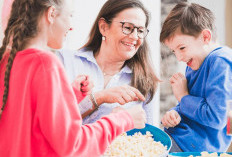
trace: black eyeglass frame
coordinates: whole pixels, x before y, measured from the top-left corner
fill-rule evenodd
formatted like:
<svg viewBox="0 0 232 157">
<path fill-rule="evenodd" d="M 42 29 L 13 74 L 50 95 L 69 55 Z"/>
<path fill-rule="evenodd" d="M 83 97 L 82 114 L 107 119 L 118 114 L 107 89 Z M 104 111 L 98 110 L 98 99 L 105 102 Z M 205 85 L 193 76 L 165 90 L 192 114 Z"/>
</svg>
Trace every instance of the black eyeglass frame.
<svg viewBox="0 0 232 157">
<path fill-rule="evenodd" d="M 135 28 L 137 29 L 137 32 L 138 32 L 139 28 L 140 28 L 142 27 L 139 27 L 135 26 L 133 23 L 127 22 L 123 22 L 112 20 L 113 21 L 109 20 L 104 19 L 108 22 L 117 22 L 122 24 L 122 31 L 125 35 L 129 35 L 133 33 Z M 128 23 L 132 25 L 133 27 L 132 31 L 130 33 L 126 33 L 123 31 L 123 27 L 125 23 Z M 143 39 L 148 35 L 149 31 L 150 30 L 145 27 L 142 28 L 144 28 L 145 28 L 146 32 L 146 33 L 143 38 L 140 37 L 138 33 L 137 33 L 137 36 L 141 39 Z"/>
<path fill-rule="evenodd" d="M 142 33 L 145 34 L 144 37 L 141 37 L 138 32 L 138 31 L 141 27 L 138 27 L 133 24 L 134 23 L 126 22 L 118 22 L 122 24 L 122 32 L 126 35 L 132 34 L 133 33 L 135 28 L 137 29 L 137 34 L 140 39 L 144 39 L 148 34 L 149 33 L 149 29 L 145 28 L 147 27 L 142 27 L 143 28 L 146 30 L 146 33 Z M 124 27 L 123 27 L 125 23 L 131 24 L 133 27 L 133 28 L 130 33 L 125 33 L 123 30 Z M 116 20 L 115 22 L 117 22 Z"/>
</svg>

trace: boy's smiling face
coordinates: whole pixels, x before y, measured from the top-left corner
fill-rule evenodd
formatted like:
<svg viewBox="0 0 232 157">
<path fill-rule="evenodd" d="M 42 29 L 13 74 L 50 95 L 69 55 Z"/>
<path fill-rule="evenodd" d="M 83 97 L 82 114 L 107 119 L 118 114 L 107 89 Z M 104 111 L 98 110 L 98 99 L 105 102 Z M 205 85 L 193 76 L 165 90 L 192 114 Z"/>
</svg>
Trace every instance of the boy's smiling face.
<svg viewBox="0 0 232 157">
<path fill-rule="evenodd" d="M 184 34 L 179 31 L 178 31 L 169 39 L 165 40 L 164 44 L 169 47 L 175 55 L 176 56 L 178 61 L 182 61 L 186 63 L 190 68 L 194 70 L 198 70 L 206 57 L 209 53 L 204 48 L 206 43 L 205 40 L 203 33 L 200 33 L 198 37 L 187 35 Z"/>
</svg>

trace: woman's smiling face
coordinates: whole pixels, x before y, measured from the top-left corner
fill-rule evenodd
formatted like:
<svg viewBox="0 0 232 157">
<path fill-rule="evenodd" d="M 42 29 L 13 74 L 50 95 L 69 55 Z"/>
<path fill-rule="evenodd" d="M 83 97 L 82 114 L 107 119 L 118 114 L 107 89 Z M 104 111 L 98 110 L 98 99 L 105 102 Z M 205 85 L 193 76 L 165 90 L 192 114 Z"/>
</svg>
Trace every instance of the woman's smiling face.
<svg viewBox="0 0 232 157">
<path fill-rule="evenodd" d="M 106 41 L 107 46 L 110 46 L 112 50 L 112 54 L 120 60 L 124 61 L 129 59 L 133 57 L 143 42 L 143 39 L 140 39 L 137 34 L 138 29 L 137 31 L 136 27 L 132 33 L 127 35 L 123 33 L 122 28 L 122 23 L 119 22 L 127 22 L 132 24 L 137 27 L 144 27 L 145 29 L 146 18 L 145 14 L 143 10 L 139 8 L 130 8 L 124 10 L 117 14 L 118 15 L 114 18 L 112 20 L 108 30 L 106 34 Z"/>
</svg>

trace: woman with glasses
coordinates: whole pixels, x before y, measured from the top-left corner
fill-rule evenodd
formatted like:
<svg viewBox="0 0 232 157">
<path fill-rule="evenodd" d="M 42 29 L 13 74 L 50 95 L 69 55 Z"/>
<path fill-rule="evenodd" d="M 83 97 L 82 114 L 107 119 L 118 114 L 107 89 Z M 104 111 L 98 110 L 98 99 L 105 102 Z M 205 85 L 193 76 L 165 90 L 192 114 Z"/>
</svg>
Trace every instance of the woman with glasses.
<svg viewBox="0 0 232 157">
<path fill-rule="evenodd" d="M 147 28 L 149 23 L 149 14 L 143 5 L 139 0 L 108 0 L 101 9 L 96 19 L 90 32 L 89 40 L 87 42 L 80 50 L 71 52 L 59 52 L 58 55 L 60 57 L 64 64 L 70 80 L 73 81 L 77 75 L 88 75 L 93 79 L 94 83 L 93 93 L 85 98 L 80 104 L 81 112 L 84 119 L 83 123 L 92 123 L 104 115 L 110 113 L 113 108 L 120 106 L 124 108 L 139 104 L 145 109 L 147 117 L 147 123 L 153 124 L 154 101 L 153 97 L 159 80 L 155 74 L 148 58 L 148 48 L 146 40 L 146 37 L 149 32 Z"/>
<path fill-rule="evenodd" d="M 72 8 L 73 4 L 71 0 L 14 0 L 8 22 L 6 26 L 5 34 L 0 51 L 0 157 L 100 157 L 104 152 L 109 144 L 119 135 L 126 131 L 136 128 L 143 128 L 145 125 L 145 113 L 141 106 L 137 105 L 127 109 L 118 110 L 114 113 L 103 117 L 95 123 L 87 125 L 82 125 L 82 119 L 79 110 L 75 93 L 67 79 L 63 66 L 54 54 L 50 52 L 50 48 L 57 49 L 61 48 L 67 34 L 71 29 Z"/>
</svg>

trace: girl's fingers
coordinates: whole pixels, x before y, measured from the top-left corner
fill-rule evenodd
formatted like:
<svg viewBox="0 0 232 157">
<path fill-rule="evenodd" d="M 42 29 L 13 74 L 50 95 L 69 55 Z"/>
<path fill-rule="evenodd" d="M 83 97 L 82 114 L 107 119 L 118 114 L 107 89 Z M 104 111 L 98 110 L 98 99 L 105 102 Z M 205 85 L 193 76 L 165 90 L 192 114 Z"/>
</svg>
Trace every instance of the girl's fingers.
<svg viewBox="0 0 232 157">
<path fill-rule="evenodd" d="M 86 80 L 86 76 L 84 75 L 78 75 L 80 76 L 76 77 L 75 82 L 80 82 L 80 83 Z"/>
<path fill-rule="evenodd" d="M 85 81 L 82 81 L 81 85 L 84 86 L 88 86 L 89 85 L 89 81 L 87 80 L 83 80 Z"/>
</svg>

